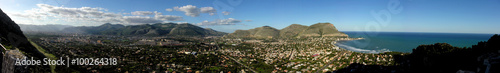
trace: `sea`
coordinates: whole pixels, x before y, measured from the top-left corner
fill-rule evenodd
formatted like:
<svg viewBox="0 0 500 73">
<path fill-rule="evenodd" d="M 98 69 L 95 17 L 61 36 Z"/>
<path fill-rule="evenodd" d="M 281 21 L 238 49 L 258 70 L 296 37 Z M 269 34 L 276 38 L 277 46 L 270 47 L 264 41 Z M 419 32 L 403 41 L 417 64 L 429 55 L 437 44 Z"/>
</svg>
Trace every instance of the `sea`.
<svg viewBox="0 0 500 73">
<path fill-rule="evenodd" d="M 343 31 L 350 36 L 348 37 L 357 38 L 365 38 L 360 40 L 342 41 L 337 41 L 336 46 L 352 51 L 356 52 L 367 53 L 380 53 L 393 51 L 396 52 L 406 52 L 411 53 L 413 49 L 420 45 L 425 45 L 437 43 L 447 43 L 457 47 L 470 47 L 476 44 L 481 41 L 486 41 L 495 34 L 487 34 L 465 33 L 439 33 L 417 32 L 375 32 L 353 31 Z"/>
</svg>

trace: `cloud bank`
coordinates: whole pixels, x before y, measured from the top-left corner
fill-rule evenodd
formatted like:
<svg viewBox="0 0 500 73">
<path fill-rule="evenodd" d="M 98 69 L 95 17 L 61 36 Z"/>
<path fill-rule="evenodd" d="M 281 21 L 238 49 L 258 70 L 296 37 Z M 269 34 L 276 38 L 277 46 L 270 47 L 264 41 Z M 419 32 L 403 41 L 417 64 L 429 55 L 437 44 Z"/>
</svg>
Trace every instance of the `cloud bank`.
<svg viewBox="0 0 500 73">
<path fill-rule="evenodd" d="M 229 18 L 227 19 L 221 19 L 223 20 L 218 19 L 213 21 L 208 21 L 206 20 L 200 23 L 195 24 L 197 25 L 203 26 L 212 25 L 235 25 L 243 21 L 232 18 Z"/>
<path fill-rule="evenodd" d="M 107 23 L 130 24 L 141 24 L 152 23 L 173 22 L 184 21 L 183 16 L 169 15 L 163 15 L 163 13 L 156 11 L 135 11 L 123 13 L 118 13 L 108 12 L 108 10 L 104 8 L 96 7 L 78 7 L 80 8 L 72 7 L 56 6 L 45 4 L 37 4 L 37 8 L 34 8 L 30 10 L 27 10 L 22 13 L 9 13 L 10 15 L 25 18 L 42 20 L 49 19 L 49 21 L 60 21 L 60 20 L 81 25 L 94 25 L 102 23 Z M 201 14 L 205 13 L 209 15 L 216 15 L 217 10 L 212 7 L 198 7 L 191 5 L 185 5 L 187 6 L 176 7 L 164 9 L 167 11 L 179 11 L 184 12 L 185 15 L 193 17 L 197 17 Z M 226 19 L 218 19 L 211 21 L 206 20 L 199 23 L 195 23 L 195 25 L 203 26 L 212 25 L 235 25 L 240 23 L 244 21 L 248 22 L 252 20 L 240 20 L 232 18 Z M 223 11 L 222 14 L 224 15 L 228 15 L 232 12 Z M 181 23 L 186 23 L 185 21 Z"/>
<path fill-rule="evenodd" d="M 228 15 L 232 12 L 223 11 L 222 13 L 225 15 Z"/>
<path fill-rule="evenodd" d="M 180 11 L 184 12 L 185 14 L 185 15 L 193 17 L 197 17 L 202 13 L 208 13 L 210 15 L 215 15 L 216 9 L 215 9 L 212 7 L 203 7 L 199 8 L 195 6 L 191 5 L 185 5 L 187 6 L 178 7 L 178 6 L 173 8 L 173 10 Z M 167 9 L 165 10 L 169 11 L 169 9 Z"/>
<path fill-rule="evenodd" d="M 153 15 L 155 13 L 148 11 L 134 11 L 136 12 L 131 12 L 132 15 Z"/>
<path fill-rule="evenodd" d="M 162 15 L 162 13 L 155 11 L 156 12 L 146 11 L 137 11 L 131 12 L 132 16 L 125 16 L 121 14 L 128 14 L 126 13 L 117 13 L 107 12 L 107 10 L 103 8 L 95 7 L 94 8 L 90 7 L 73 8 L 69 7 L 58 6 L 54 6 L 46 4 L 37 4 L 37 8 L 32 8 L 34 9 L 24 11 L 24 13 L 11 13 L 11 15 L 25 18 L 38 19 L 44 19 L 48 17 L 52 17 L 60 19 L 67 21 L 92 21 L 106 23 L 111 23 L 132 24 L 157 23 L 171 21 L 181 21 L 185 20 L 180 16 L 170 15 Z M 150 15 L 155 15 L 153 16 L 148 16 Z"/>
</svg>

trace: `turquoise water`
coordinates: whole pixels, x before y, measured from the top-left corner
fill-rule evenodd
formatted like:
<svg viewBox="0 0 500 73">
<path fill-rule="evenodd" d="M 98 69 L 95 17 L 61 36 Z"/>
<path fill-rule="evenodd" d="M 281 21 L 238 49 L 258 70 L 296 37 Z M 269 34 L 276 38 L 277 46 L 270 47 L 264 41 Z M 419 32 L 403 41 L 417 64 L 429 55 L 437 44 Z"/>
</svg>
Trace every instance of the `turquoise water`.
<svg viewBox="0 0 500 73">
<path fill-rule="evenodd" d="M 424 44 L 445 43 L 451 44 L 451 45 L 459 47 L 470 47 L 476 44 L 481 41 L 486 41 L 495 34 L 482 34 L 460 33 L 431 33 L 409 32 L 356 32 L 350 31 L 352 32 L 344 32 L 350 36 L 355 38 L 358 37 L 366 38 L 361 40 L 345 41 L 339 41 L 336 45 L 342 48 L 347 49 L 352 51 L 368 53 L 377 53 L 390 51 L 403 52 L 411 52 L 415 48 L 420 45 Z"/>
</svg>

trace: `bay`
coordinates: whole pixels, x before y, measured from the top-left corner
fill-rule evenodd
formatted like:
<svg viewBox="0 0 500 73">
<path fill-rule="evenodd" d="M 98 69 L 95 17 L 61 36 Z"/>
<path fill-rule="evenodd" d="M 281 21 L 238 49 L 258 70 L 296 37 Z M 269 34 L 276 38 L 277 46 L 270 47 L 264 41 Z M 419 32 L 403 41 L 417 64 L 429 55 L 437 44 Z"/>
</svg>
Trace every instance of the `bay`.
<svg viewBox="0 0 500 73">
<path fill-rule="evenodd" d="M 365 39 L 360 40 L 342 41 L 338 41 L 335 45 L 345 49 L 357 52 L 370 53 L 378 53 L 391 51 L 400 52 L 411 52 L 415 48 L 420 45 L 432 44 L 437 43 L 447 43 L 457 47 L 470 47 L 476 44 L 481 41 L 486 41 L 495 34 L 487 34 L 465 33 L 439 33 L 417 32 L 374 32 L 352 31 L 347 31 L 343 33 L 349 34 L 349 37 L 356 38 L 360 37 Z"/>
</svg>

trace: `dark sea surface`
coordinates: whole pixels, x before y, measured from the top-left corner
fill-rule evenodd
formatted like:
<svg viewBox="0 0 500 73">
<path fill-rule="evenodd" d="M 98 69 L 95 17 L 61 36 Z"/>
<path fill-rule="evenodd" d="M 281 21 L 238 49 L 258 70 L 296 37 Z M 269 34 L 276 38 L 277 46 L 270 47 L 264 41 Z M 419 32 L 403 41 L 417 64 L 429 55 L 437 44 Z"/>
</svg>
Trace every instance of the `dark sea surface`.
<svg viewBox="0 0 500 73">
<path fill-rule="evenodd" d="M 336 45 L 342 48 L 353 51 L 357 52 L 370 53 L 377 53 L 390 51 L 403 52 L 411 52 L 415 48 L 420 45 L 426 44 L 443 43 L 447 43 L 457 47 L 470 47 L 476 44 L 481 41 L 486 41 L 495 34 L 485 34 L 463 33 L 438 33 L 416 32 L 377 32 L 347 31 L 345 33 L 354 38 L 360 37 L 365 39 L 360 40 L 346 41 L 339 41 Z"/>
</svg>

